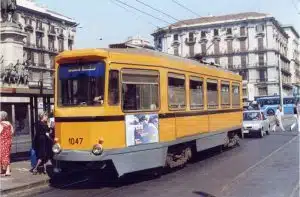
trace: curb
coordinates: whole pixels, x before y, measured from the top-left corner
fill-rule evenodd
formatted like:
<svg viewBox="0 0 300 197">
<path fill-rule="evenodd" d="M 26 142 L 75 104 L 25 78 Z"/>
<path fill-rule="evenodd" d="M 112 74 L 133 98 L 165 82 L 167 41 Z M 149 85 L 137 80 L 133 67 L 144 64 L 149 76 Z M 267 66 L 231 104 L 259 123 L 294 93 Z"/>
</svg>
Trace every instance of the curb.
<svg viewBox="0 0 300 197">
<path fill-rule="evenodd" d="M 14 195 L 14 194 L 18 196 L 21 196 L 17 194 L 22 191 L 22 192 L 26 192 L 23 190 L 28 190 L 32 189 L 49 184 L 50 179 L 45 179 L 47 180 L 43 180 L 32 183 L 25 185 L 19 186 L 12 188 L 4 189 L 0 191 L 1 195 L 2 196 L 4 197 Z"/>
</svg>

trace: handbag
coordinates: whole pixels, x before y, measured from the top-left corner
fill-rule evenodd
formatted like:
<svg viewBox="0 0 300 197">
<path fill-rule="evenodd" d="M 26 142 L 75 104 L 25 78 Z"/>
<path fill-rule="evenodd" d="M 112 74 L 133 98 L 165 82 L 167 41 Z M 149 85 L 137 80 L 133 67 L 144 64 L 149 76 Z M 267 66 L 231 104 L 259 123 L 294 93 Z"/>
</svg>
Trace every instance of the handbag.
<svg viewBox="0 0 300 197">
<path fill-rule="evenodd" d="M 30 155 L 31 167 L 34 168 L 35 167 L 37 163 L 37 159 L 36 152 L 32 147 L 30 150 Z"/>
</svg>

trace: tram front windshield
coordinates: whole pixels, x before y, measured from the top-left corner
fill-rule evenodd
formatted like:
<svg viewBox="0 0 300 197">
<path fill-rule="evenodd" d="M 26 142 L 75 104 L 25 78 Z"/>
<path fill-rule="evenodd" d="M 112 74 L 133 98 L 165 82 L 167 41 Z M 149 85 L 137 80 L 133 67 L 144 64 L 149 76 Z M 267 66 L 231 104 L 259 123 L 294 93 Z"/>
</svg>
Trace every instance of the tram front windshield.
<svg viewBox="0 0 300 197">
<path fill-rule="evenodd" d="M 59 65 L 58 76 L 59 74 L 58 87 L 58 106 L 87 106 L 102 105 L 104 101 L 104 92 L 105 62 L 88 62 L 86 63 L 79 63 L 63 64 Z"/>
</svg>

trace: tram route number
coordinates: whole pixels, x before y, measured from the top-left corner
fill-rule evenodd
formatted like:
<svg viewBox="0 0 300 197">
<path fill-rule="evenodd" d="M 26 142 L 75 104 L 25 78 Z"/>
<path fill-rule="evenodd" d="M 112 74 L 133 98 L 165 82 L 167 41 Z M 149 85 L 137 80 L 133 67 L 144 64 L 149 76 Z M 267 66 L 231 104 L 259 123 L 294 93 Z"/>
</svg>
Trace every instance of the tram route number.
<svg viewBox="0 0 300 197">
<path fill-rule="evenodd" d="M 83 140 L 83 138 L 69 138 L 69 144 L 73 145 L 78 144 L 82 144 Z"/>
</svg>

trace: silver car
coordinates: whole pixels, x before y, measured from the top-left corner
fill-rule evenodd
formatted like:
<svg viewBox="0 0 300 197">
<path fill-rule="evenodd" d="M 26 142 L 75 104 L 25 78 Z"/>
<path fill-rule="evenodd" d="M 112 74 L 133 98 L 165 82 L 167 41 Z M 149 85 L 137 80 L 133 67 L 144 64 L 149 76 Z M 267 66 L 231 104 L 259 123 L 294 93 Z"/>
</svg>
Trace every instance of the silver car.
<svg viewBox="0 0 300 197">
<path fill-rule="evenodd" d="M 266 135 L 269 135 L 271 128 L 270 122 L 268 118 L 266 117 L 265 116 L 263 112 L 258 110 L 253 110 L 249 111 L 244 111 L 243 114 L 243 136 L 254 134 L 258 135 L 261 138 Z"/>
</svg>

